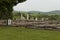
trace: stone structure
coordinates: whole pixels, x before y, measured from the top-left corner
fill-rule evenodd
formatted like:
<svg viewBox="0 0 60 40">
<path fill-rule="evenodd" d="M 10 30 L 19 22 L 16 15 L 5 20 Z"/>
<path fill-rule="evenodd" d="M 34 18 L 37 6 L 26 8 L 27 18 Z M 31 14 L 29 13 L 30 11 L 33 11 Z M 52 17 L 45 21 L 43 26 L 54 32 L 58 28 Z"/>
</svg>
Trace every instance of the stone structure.
<svg viewBox="0 0 60 40">
<path fill-rule="evenodd" d="M 29 14 L 27 14 L 27 20 L 29 20 Z"/>
<path fill-rule="evenodd" d="M 11 25 L 12 24 L 12 20 L 10 19 L 8 19 L 8 25 Z"/>
</svg>

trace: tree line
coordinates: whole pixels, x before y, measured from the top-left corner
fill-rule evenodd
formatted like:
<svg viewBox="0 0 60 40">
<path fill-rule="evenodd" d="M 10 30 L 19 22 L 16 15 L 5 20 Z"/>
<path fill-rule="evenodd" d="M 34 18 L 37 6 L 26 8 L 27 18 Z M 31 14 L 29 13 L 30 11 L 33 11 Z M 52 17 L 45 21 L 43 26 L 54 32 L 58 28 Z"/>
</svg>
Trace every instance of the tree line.
<svg viewBox="0 0 60 40">
<path fill-rule="evenodd" d="M 54 14 L 51 15 L 47 14 L 40 14 L 36 13 L 36 14 L 25 12 L 16 12 L 18 13 L 13 13 L 13 18 L 16 19 L 21 19 L 21 15 L 23 15 L 24 18 L 27 19 L 27 14 L 30 20 L 30 18 L 31 18 L 35 19 L 33 18 L 38 18 L 36 19 L 41 20 L 43 18 L 49 20 L 58 20 L 59 22 L 60 18 L 60 15 L 56 14 L 52 15 Z"/>
</svg>

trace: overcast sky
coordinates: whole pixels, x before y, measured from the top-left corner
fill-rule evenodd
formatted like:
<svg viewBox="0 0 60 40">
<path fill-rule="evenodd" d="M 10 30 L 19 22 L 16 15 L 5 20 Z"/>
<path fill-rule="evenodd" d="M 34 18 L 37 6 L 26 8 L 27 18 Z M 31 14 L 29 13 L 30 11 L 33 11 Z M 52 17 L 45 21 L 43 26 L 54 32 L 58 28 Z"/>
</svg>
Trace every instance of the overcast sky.
<svg viewBox="0 0 60 40">
<path fill-rule="evenodd" d="M 21 11 L 42 11 L 46 12 L 54 10 L 60 10 L 60 0 L 27 0 L 26 2 L 20 3 L 13 7 L 14 10 Z"/>
</svg>

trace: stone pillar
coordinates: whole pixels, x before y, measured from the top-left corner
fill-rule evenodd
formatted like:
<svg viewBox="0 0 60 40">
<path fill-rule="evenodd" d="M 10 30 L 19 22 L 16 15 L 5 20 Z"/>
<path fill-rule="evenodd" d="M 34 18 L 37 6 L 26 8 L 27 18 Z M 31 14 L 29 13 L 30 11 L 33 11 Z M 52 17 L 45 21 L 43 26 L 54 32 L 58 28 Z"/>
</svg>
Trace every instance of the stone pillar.
<svg viewBox="0 0 60 40">
<path fill-rule="evenodd" d="M 44 18 L 40 19 L 43 21 L 44 21 Z"/>
<path fill-rule="evenodd" d="M 36 16 L 35 20 L 37 21 L 38 20 Z"/>
<path fill-rule="evenodd" d="M 23 14 L 21 14 L 21 21 L 23 17 Z"/>
<path fill-rule="evenodd" d="M 29 20 L 29 14 L 27 14 L 27 20 Z"/>
<path fill-rule="evenodd" d="M 10 19 L 8 19 L 8 25 L 11 25 L 12 24 L 12 20 Z"/>
<path fill-rule="evenodd" d="M 48 18 L 45 19 L 48 20 Z"/>
</svg>

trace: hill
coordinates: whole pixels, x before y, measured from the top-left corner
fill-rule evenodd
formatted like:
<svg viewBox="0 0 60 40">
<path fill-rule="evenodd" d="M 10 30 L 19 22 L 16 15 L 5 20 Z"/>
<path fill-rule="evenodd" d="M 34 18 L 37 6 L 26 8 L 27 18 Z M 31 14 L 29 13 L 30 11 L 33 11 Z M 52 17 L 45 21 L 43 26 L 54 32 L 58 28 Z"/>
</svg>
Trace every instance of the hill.
<svg viewBox="0 0 60 40">
<path fill-rule="evenodd" d="M 47 12 L 35 11 L 29 11 L 27 12 L 23 11 L 21 12 L 20 10 L 20 13 L 24 13 L 35 14 L 60 14 L 60 10 L 55 10 L 53 11 Z M 15 13 L 19 11 L 13 11 Z"/>
<path fill-rule="evenodd" d="M 36 13 L 39 14 L 37 13 L 42 14 L 60 14 L 60 10 L 55 10 L 53 11 L 47 12 L 35 11 L 30 11 L 27 13 Z"/>
<path fill-rule="evenodd" d="M 52 11 L 48 12 L 48 13 L 53 14 L 60 14 L 60 10 L 56 10 Z"/>
</svg>

